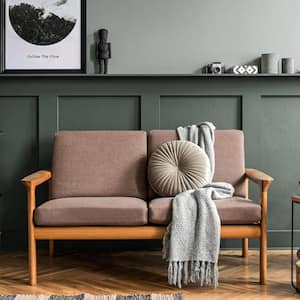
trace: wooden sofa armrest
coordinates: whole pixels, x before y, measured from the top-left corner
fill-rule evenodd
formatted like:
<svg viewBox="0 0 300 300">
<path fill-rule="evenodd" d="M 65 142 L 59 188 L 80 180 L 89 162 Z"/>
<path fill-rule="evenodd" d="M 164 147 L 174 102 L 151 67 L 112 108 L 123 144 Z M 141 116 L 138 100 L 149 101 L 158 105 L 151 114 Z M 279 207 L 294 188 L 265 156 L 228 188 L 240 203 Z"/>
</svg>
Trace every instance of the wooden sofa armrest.
<svg viewBox="0 0 300 300">
<path fill-rule="evenodd" d="M 52 175 L 50 171 L 43 170 L 39 171 L 38 171 L 30 175 L 25 177 L 21 180 L 24 185 L 28 188 L 35 188 L 41 184 L 49 180 L 49 178 L 50 180 Z"/>
<path fill-rule="evenodd" d="M 295 196 L 291 196 L 293 197 L 291 198 L 293 202 L 298 203 L 300 203 L 300 196 L 298 195 L 293 195 Z"/>
<path fill-rule="evenodd" d="M 271 184 L 274 179 L 270 176 L 261 171 L 254 169 L 246 169 L 246 174 L 247 178 L 248 178 L 252 181 L 258 184 L 267 183 Z"/>
<path fill-rule="evenodd" d="M 27 191 L 28 211 L 28 219 L 30 224 L 32 224 L 32 222 L 33 212 L 36 206 L 36 197 L 35 195 L 36 187 L 49 180 L 52 176 L 50 171 L 41 170 L 34 173 L 28 176 L 24 177 L 21 181 L 26 187 Z"/>
<path fill-rule="evenodd" d="M 262 208 L 261 215 L 261 222 L 262 230 L 266 231 L 267 207 L 267 202 L 268 190 L 270 186 L 274 179 L 270 176 L 258 170 L 254 169 L 246 169 L 246 177 L 252 181 L 260 186 L 260 204 Z"/>
</svg>

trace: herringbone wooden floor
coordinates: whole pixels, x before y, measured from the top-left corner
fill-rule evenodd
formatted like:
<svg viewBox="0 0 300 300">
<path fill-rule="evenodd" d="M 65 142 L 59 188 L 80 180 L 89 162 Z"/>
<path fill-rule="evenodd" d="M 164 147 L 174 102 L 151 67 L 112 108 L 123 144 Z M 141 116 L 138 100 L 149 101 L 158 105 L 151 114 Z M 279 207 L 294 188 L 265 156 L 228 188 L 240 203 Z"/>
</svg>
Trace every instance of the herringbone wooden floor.
<svg viewBox="0 0 300 300">
<path fill-rule="evenodd" d="M 222 251 L 220 258 L 220 286 L 216 289 L 200 288 L 195 285 L 184 288 L 181 291 L 167 285 L 166 264 L 162 262 L 161 252 L 142 252 L 102 253 L 87 253 L 59 254 L 52 259 L 45 254 L 39 256 L 39 264 L 38 287 L 30 287 L 27 282 L 27 259 L 25 253 L 0 253 L 0 294 L 76 294 L 80 293 L 103 294 L 163 293 L 173 293 L 182 292 L 186 299 L 223 299 L 289 299 L 300 298 L 300 294 L 296 294 L 290 286 L 290 257 L 288 251 L 269 251 L 268 258 L 269 262 L 268 267 L 269 273 L 267 286 L 259 286 L 258 281 L 259 257 L 257 251 L 250 251 L 249 259 L 240 258 L 240 251 Z"/>
</svg>

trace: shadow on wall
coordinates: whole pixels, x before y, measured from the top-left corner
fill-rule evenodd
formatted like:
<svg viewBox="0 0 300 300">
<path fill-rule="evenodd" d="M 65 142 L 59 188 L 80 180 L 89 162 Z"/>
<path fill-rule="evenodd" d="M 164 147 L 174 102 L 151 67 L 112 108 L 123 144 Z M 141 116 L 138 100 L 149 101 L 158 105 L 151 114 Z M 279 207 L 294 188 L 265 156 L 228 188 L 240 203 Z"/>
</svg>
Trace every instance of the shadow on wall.
<svg viewBox="0 0 300 300">
<path fill-rule="evenodd" d="M 89 37 L 91 38 L 90 45 L 89 54 L 90 58 L 89 58 L 92 63 L 93 67 L 92 73 L 94 73 L 98 74 L 99 72 L 99 65 L 96 58 L 97 56 L 97 44 L 99 41 L 99 37 L 97 32 L 96 32 Z"/>
<path fill-rule="evenodd" d="M 207 65 L 203 66 L 197 69 L 192 73 L 194 74 L 205 74 L 206 72 L 206 66 Z"/>
</svg>

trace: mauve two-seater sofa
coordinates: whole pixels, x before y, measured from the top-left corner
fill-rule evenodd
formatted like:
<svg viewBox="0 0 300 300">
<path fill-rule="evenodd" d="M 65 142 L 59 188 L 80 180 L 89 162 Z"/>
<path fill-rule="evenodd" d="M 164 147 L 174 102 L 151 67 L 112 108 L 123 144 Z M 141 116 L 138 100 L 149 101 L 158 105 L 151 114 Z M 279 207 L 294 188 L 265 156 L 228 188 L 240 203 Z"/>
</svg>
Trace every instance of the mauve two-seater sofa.
<svg viewBox="0 0 300 300">
<path fill-rule="evenodd" d="M 162 143 L 177 139 L 176 130 L 152 130 L 148 134 L 144 131 L 64 131 L 56 133 L 54 141 L 52 171 L 39 171 L 22 179 L 28 192 L 29 272 L 31 285 L 35 285 L 37 281 L 36 259 L 36 240 L 50 240 L 50 255 L 54 253 L 54 240 L 129 239 L 161 239 L 165 231 L 165 227 L 171 220 L 172 197 L 161 197 L 153 192 L 147 181 L 147 161 L 153 151 Z M 253 169 L 245 169 L 244 148 L 244 136 L 242 131 L 234 130 L 215 130 L 215 156 L 216 162 L 214 181 L 223 181 L 231 183 L 235 188 L 234 198 L 223 200 L 217 200 L 216 204 L 222 224 L 221 233 L 222 238 L 243 238 L 243 255 L 248 256 L 248 238 L 260 238 L 260 282 L 265 285 L 267 268 L 266 248 L 267 192 L 272 180 L 270 176 Z M 50 181 L 50 198 L 36 208 L 35 190 L 37 186 L 47 181 Z M 260 186 L 260 202 L 248 201 L 248 179 L 252 180 Z"/>
</svg>

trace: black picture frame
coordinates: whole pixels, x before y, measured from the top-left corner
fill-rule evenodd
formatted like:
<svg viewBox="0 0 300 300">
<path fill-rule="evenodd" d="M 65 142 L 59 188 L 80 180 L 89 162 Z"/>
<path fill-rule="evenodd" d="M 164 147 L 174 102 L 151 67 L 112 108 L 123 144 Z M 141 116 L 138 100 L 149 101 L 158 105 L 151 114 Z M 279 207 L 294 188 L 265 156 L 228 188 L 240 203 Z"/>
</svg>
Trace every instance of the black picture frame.
<svg viewBox="0 0 300 300">
<path fill-rule="evenodd" d="M 5 56 L 6 50 L 6 39 L 5 35 L 6 29 L 5 31 L 6 21 L 6 0 L 0 0 L 0 73 L 13 74 L 86 74 L 86 52 L 87 54 L 86 46 L 87 48 L 86 41 L 86 0 L 80 0 L 81 6 L 81 43 L 80 47 L 81 51 L 81 55 L 80 59 L 81 61 L 81 65 L 80 69 L 7 69 L 6 66 Z"/>
</svg>

